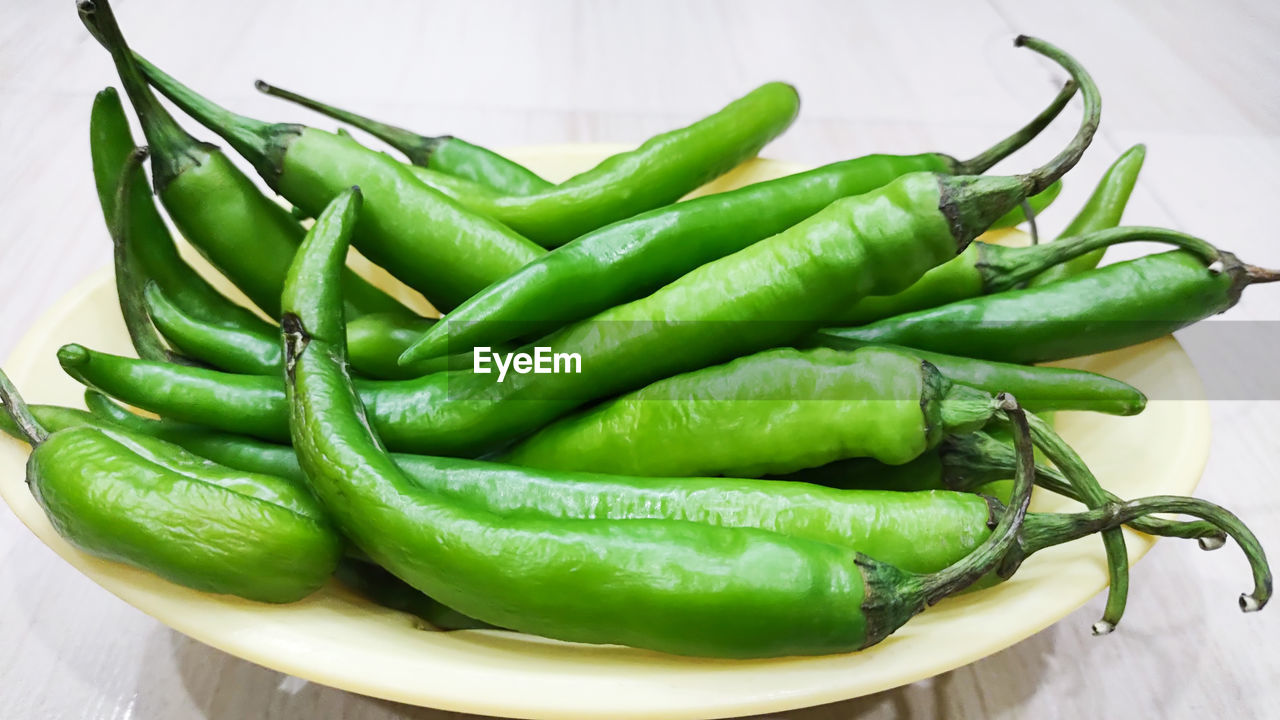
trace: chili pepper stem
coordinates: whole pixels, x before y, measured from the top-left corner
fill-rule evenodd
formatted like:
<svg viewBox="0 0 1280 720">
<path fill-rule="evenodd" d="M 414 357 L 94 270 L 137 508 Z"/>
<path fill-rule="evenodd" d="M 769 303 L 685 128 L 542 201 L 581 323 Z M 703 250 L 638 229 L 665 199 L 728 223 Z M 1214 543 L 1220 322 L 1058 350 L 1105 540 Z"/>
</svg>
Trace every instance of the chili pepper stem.
<svg viewBox="0 0 1280 720">
<path fill-rule="evenodd" d="M 1085 105 L 1077 134 L 1061 152 L 1046 164 L 1030 172 L 1012 177 L 990 176 L 943 176 L 938 178 L 941 194 L 939 207 L 950 223 L 953 236 L 961 248 L 1027 197 L 1041 192 L 1056 181 L 1076 164 L 1096 133 L 1100 117 L 1101 103 L 1096 85 L 1088 73 L 1072 56 L 1042 40 L 1019 35 L 1015 40 L 1015 46 L 1024 46 L 1053 60 L 1068 72 L 1079 87 Z"/>
<path fill-rule="evenodd" d="M 1026 411 L 1022 410 L 1013 396 L 1002 392 L 997 398 L 998 407 L 1009 419 L 1012 426 L 1018 461 L 1011 501 L 987 540 L 961 561 L 945 569 L 927 576 L 922 580 L 923 592 L 927 605 L 933 605 L 939 600 L 972 584 L 997 566 L 1003 564 L 1010 552 L 1017 544 L 1030 502 L 1035 471 L 1031 437 Z"/>
<path fill-rule="evenodd" d="M 1247 284 L 1263 284 L 1280 281 L 1280 271 L 1260 267 L 1248 264 L 1243 266 Z"/>
<path fill-rule="evenodd" d="M 951 489 L 970 493 L 985 483 L 1009 478 L 1016 469 L 1016 452 L 1011 446 L 982 432 L 947 436 L 939 446 L 943 465 L 943 484 Z M 1134 529 L 1154 536 L 1196 539 L 1205 550 L 1217 549 L 1225 543 L 1226 534 L 1214 524 L 1203 521 L 1177 521 L 1156 517 L 1140 517 L 1128 524 Z M 1084 501 L 1081 493 L 1056 469 L 1037 463 L 1035 482 L 1037 486 L 1076 501 Z M 1114 503 L 1123 502 L 1118 496 L 1108 493 L 1107 498 Z"/>
<path fill-rule="evenodd" d="M 1020 548 L 1026 557 L 1046 548 L 1135 522 L 1140 518 L 1156 513 L 1187 515 L 1209 522 L 1236 541 L 1249 561 L 1254 581 L 1253 591 L 1241 595 L 1239 603 L 1243 612 L 1253 612 L 1266 605 L 1273 593 L 1273 577 L 1264 551 L 1256 536 L 1233 513 L 1211 502 L 1182 496 L 1152 496 L 1126 502 L 1110 502 L 1098 508 L 1075 514 L 1038 514 L 1035 523 L 1024 524 Z M 1115 626 L 1104 620 L 1100 626 Z"/>
<path fill-rule="evenodd" d="M 359 114 L 332 106 L 302 95 L 272 85 L 260 79 L 255 81 L 254 85 L 257 90 L 266 94 L 286 100 L 334 118 L 366 132 L 384 141 L 406 156 L 413 164 L 425 167 L 429 165 L 429 158 L 444 138 L 419 135 L 406 129 L 380 122 Z"/>
<path fill-rule="evenodd" d="M 1023 176 L 1031 183 L 1026 195 L 1033 195 L 1042 191 L 1073 167 L 1091 142 L 1099 124 L 1101 105 L 1099 92 L 1092 78 L 1074 58 L 1060 49 L 1040 39 L 1020 34 L 1014 41 L 1014 46 L 1027 48 L 1053 60 L 1069 72 L 1072 78 L 1078 85 L 1084 101 L 1084 114 L 1077 134 L 1070 144 L 1046 165 Z"/>
<path fill-rule="evenodd" d="M 77 9 L 82 22 L 92 35 L 111 53 L 126 93 L 137 114 L 148 142 L 155 150 L 152 157 L 153 183 L 157 191 L 163 189 L 167 183 L 186 169 L 199 163 L 190 152 L 204 145 L 182 129 L 151 92 L 144 77 L 135 62 L 120 30 L 108 0 L 78 0 Z"/>
<path fill-rule="evenodd" d="M 32 447 L 37 446 L 47 438 L 49 433 L 34 417 L 19 392 L 4 372 L 0 369 L 0 401 L 3 405 L 5 411 L 13 420 L 20 432 Z"/>
<path fill-rule="evenodd" d="M 271 124 L 234 113 L 195 93 L 136 53 L 130 51 L 115 20 L 108 0 L 79 0 L 77 7 L 83 22 L 93 36 L 112 53 L 126 90 L 138 113 L 150 144 L 155 147 L 157 160 L 166 155 L 169 148 L 181 149 L 183 143 L 197 143 L 191 136 L 181 129 L 150 92 L 143 71 L 151 77 L 153 85 L 199 122 L 222 136 L 267 179 L 277 177 L 284 152 L 290 139 L 300 133 L 300 126 L 285 124 Z M 155 181 L 158 190 L 178 172 L 163 175 L 157 167 Z"/>
<path fill-rule="evenodd" d="M 1182 232 L 1151 226 L 1126 226 L 1106 229 L 1058 240 L 1048 244 L 1009 248 L 996 245 L 985 246 L 977 267 L 982 276 L 984 292 L 995 293 L 1021 286 L 1046 270 L 1093 251 L 1121 243 L 1138 242 L 1156 242 L 1168 244 L 1198 256 L 1207 264 L 1218 262 L 1222 256 L 1222 251 L 1202 239 Z"/>
<path fill-rule="evenodd" d="M 982 152 L 967 160 L 955 162 L 954 173 L 958 175 L 975 175 L 984 173 L 996 164 L 1023 147 L 1041 133 L 1063 110 L 1077 91 L 1078 87 L 1074 80 L 1068 80 L 1051 103 L 1026 125 Z"/>
<path fill-rule="evenodd" d="M 1092 509 L 1106 506 L 1110 501 L 1108 495 L 1080 457 L 1051 427 L 1040 418 L 1031 413 L 1026 413 L 1033 442 L 1059 469 L 1081 495 L 1086 505 Z M 1119 623 L 1126 605 L 1129 584 L 1128 559 L 1124 536 L 1118 527 L 1102 531 L 1102 539 L 1107 556 L 1110 579 L 1107 601 L 1101 621 L 1114 627 Z"/>
</svg>

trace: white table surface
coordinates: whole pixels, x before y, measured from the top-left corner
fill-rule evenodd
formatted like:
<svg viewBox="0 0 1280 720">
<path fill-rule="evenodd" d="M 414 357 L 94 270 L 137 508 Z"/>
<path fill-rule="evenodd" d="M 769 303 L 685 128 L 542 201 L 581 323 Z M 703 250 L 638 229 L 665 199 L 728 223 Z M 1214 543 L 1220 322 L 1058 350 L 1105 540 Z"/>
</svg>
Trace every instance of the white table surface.
<svg viewBox="0 0 1280 720">
<path fill-rule="evenodd" d="M 1280 266 L 1275 215 L 1280 169 L 1280 4 L 1263 0 L 1030 2 L 1007 0 L 940 2 L 480 2 L 227 0 L 217 3 L 118 0 L 116 13 L 134 46 L 203 92 L 250 115 L 329 124 L 256 93 L 250 83 L 258 77 L 427 132 L 452 133 L 495 147 L 568 142 L 632 142 L 705 113 L 764 79 L 795 82 L 805 100 L 799 122 L 764 154 L 814 164 L 876 151 L 973 153 L 1027 117 L 1051 96 L 1062 74 L 1009 43 L 1017 32 L 1043 35 L 1077 55 L 1093 72 L 1106 100 L 1102 130 L 1041 227 L 1049 234 L 1063 225 L 1106 165 L 1132 143 L 1147 142 L 1150 155 L 1125 221 L 1170 226 L 1203 235 L 1257 264 Z M 1165 541 L 1134 569 L 1128 615 L 1119 632 L 1102 640 L 1088 635 L 1101 598 L 1039 635 L 971 666 L 895 691 L 773 717 L 838 718 L 1276 717 L 1280 710 L 1280 610 L 1245 617 L 1235 610 L 1235 595 L 1248 586 L 1247 568 L 1234 548 L 1206 556 L 1189 543 Z M 169 630 L 92 584 L 34 539 L 7 510 L 0 510 L 0 718 L 443 718 L 457 715 L 369 699 L 290 678 L 221 653 Z M 0 0 L 0 355 L 6 356 L 38 314 L 91 271 L 109 262 L 109 245 L 93 194 L 87 146 L 87 115 L 94 91 L 117 81 L 107 56 L 81 28 L 71 1 Z M 1271 388 L 1213 402 L 1214 443 L 1199 495 L 1237 509 L 1275 554 L 1280 549 L 1280 394 Z M 1229 318 L 1261 322 L 1203 335 L 1190 350 L 1203 373 L 1215 377 L 1246 374 L 1244 330 L 1275 339 L 1280 317 L 1280 286 L 1252 288 Z M 1047 155 L 1071 132 L 1066 121 L 1005 167 L 1023 167 Z"/>
</svg>

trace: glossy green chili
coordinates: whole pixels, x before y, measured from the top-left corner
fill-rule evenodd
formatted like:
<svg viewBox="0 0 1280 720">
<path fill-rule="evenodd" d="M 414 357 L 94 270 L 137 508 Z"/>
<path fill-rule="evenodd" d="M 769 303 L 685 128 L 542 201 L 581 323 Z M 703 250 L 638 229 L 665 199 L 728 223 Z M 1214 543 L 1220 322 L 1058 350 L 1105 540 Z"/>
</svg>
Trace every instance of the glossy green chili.
<svg viewBox="0 0 1280 720">
<path fill-rule="evenodd" d="M 1142 226 L 1099 230 L 1049 243 L 1022 247 L 1010 247 L 979 242 L 971 244 L 958 258 L 933 269 L 912 286 L 897 294 L 866 298 L 840 314 L 836 325 L 861 325 L 902 314 L 935 307 L 977 296 L 994 294 L 1022 286 L 1048 269 L 1117 244 L 1131 242 L 1161 242 L 1195 253 L 1210 262 L 1216 258 L 1217 250 L 1201 239 L 1171 230 Z"/>
<path fill-rule="evenodd" d="M 1280 280 L 1280 273 L 1246 264 L 1225 250 L 1209 267 L 1201 257 L 1184 251 L 1170 251 L 1105 266 L 1043 286 L 970 299 L 887 319 L 861 327 L 823 329 L 815 341 L 825 344 L 838 344 L 846 340 L 893 344 L 977 358 L 1022 363 L 1050 361 L 1108 351 L 1150 341 L 1234 306 L 1246 286 Z"/>
<path fill-rule="evenodd" d="M 143 176 L 140 172 L 130 183 L 127 234 L 141 275 L 158 283 L 173 300 L 188 313 L 207 322 L 232 326 L 249 326 L 266 324 L 250 311 L 230 301 L 182 259 L 167 226 L 159 213 Z M 90 118 L 90 148 L 96 189 L 104 217 L 109 225 L 117 212 L 116 204 L 126 159 L 135 150 L 135 144 L 117 92 L 114 88 L 106 88 L 96 95 Z"/>
<path fill-rule="evenodd" d="M 759 353 L 716 366 L 668 378 L 548 425 L 504 454 L 503 461 L 534 468 L 658 476 L 723 475 L 751 477 L 814 467 L 848 457 L 871 457 L 891 465 L 909 462 L 940 442 L 945 434 L 970 432 L 984 425 L 995 411 L 989 394 L 949 382 L 932 365 L 905 354 L 877 347 L 847 353 L 820 348 L 806 351 L 784 348 Z"/>
<path fill-rule="evenodd" d="M 135 204 L 132 193 L 146 191 L 144 187 L 139 187 L 141 165 L 147 154 L 146 149 L 138 148 L 128 155 L 119 176 L 115 199 L 110 208 L 103 208 L 108 213 L 107 224 L 113 247 L 113 270 L 118 300 L 126 330 L 135 349 L 142 359 L 176 362 L 184 360 L 168 349 L 148 316 L 143 295 L 144 270 L 132 234 L 132 209 Z M 114 208 L 114 215 L 108 214 Z"/>
<path fill-rule="evenodd" d="M 198 141 L 184 131 L 155 99 L 130 54 L 107 0 L 83 1 L 78 5 L 82 20 L 111 53 L 124 86 L 140 120 L 152 154 L 153 178 L 157 194 L 183 236 L 269 316 L 279 317 L 279 290 L 285 273 L 304 232 L 289 212 L 267 197 L 215 147 Z M 346 271 L 348 312 L 357 315 L 370 312 L 410 312 L 399 303 L 350 271 Z"/>
<path fill-rule="evenodd" d="M 223 327 L 205 322 L 184 312 L 155 285 L 149 285 L 145 291 L 146 308 L 151 321 L 167 341 L 186 356 L 227 372 L 280 377 L 283 365 L 283 353 L 278 340 L 278 329 L 268 326 L 266 330 Z M 405 367 L 397 365 L 396 357 L 432 320 L 402 315 L 371 314 L 359 317 L 348 324 L 350 356 L 353 371 L 365 377 L 382 378 L 410 378 L 444 370 L 470 367 L 473 361 L 469 355 L 431 359 Z"/>
<path fill-rule="evenodd" d="M 448 314 L 412 349 L 409 358 L 423 358 L 482 345 L 493 345 L 519 337 L 533 338 L 611 307 L 642 297 L 705 263 L 716 260 L 783 231 L 839 199 L 871 191 L 906 173 L 922 171 L 956 174 L 979 174 L 1032 139 L 1060 113 L 1076 90 L 1070 82 L 1044 111 L 1018 131 L 971 159 L 963 161 L 936 152 L 909 156 L 869 155 L 725 192 L 691 199 L 618 222 L 585 235 L 526 265 L 509 277 L 491 285 Z"/>
<path fill-rule="evenodd" d="M 265 602 L 291 602 L 309 595 L 326 581 L 336 566 L 342 543 L 315 500 L 295 482 L 223 467 L 156 438 L 105 426 L 79 425 L 50 433 L 35 420 L 5 376 L 0 372 L 0 397 L 7 413 L 33 448 L 27 467 L 27 484 L 58 533 L 78 548 L 94 555 L 139 567 L 174 582 L 202 591 L 230 594 Z"/>
<path fill-rule="evenodd" d="M 982 430 L 971 433 L 947 436 L 935 447 L 909 462 L 899 465 L 888 465 L 871 458 L 850 458 L 782 475 L 767 476 L 767 479 L 814 484 L 844 490 L 885 490 L 902 491 L 949 490 L 980 493 L 1013 477 L 1017 463 L 1016 453 L 1010 444 L 996 439 Z M 1201 521 L 1176 521 L 1158 517 L 1143 517 L 1130 524 L 1135 530 L 1156 536 L 1197 539 L 1205 550 L 1217 549 L 1225 542 L 1225 534 L 1213 524 Z M 1083 499 L 1074 485 L 1055 468 L 1039 463 L 1035 463 L 1036 485 L 1052 492 L 1078 501 Z M 1124 501 L 1110 494 L 1109 499 L 1116 504 Z M 1035 514 L 1028 516 L 1028 524 L 1036 522 Z"/>
<path fill-rule="evenodd" d="M 1061 233 L 1060 238 L 1067 238 L 1118 226 L 1145 159 L 1146 145 L 1138 144 L 1126 151 L 1109 167 L 1083 208 Z M 1072 259 L 1047 270 L 1031 280 L 1027 285 L 1033 287 L 1059 280 L 1097 267 L 1105 252 L 1105 248 L 1101 248 Z"/>
<path fill-rule="evenodd" d="M 358 114 L 331 106 L 287 90 L 273 86 L 258 79 L 254 85 L 259 91 L 297 104 L 348 124 L 369 133 L 390 145 L 407 157 L 413 164 L 477 183 L 489 190 L 505 194 L 524 195 L 536 193 L 554 186 L 527 168 L 495 152 L 449 135 L 439 136 L 423 136 L 405 129 L 379 122 Z"/>
<path fill-rule="evenodd" d="M 455 202 L 419 183 L 407 168 L 386 155 L 365 148 L 349 138 L 293 124 L 269 124 L 234 115 L 206 101 L 138 57 L 130 56 L 105 0 L 81 3 L 84 22 L 111 48 L 122 76 L 138 87 L 129 94 L 154 127 L 175 125 L 146 89 L 138 68 L 183 110 L 219 134 L 252 163 L 270 187 L 311 215 L 351 184 L 361 185 L 369 202 L 360 233 L 359 248 L 368 258 L 425 294 L 438 308 L 448 309 L 491 282 L 505 276 L 544 252 L 541 248 L 493 220 L 466 211 Z M 200 165 L 156 171 L 161 196 L 185 236 L 209 252 L 190 230 L 215 230 L 223 243 L 252 242 L 251 253 L 240 246 L 211 260 L 270 314 L 278 307 L 280 282 L 303 232 L 289 212 L 264 197 L 221 154 L 179 132 L 153 129 L 147 136 L 158 159 L 162 142 L 179 158 L 192 158 L 200 152 Z M 364 303 L 364 294 L 348 297 L 349 305 L 362 312 L 400 312 L 400 305 L 371 286 L 365 286 L 379 302 Z M 209 178 L 210 186 L 176 181 L 187 175 Z M 222 205 L 214 200 L 230 190 L 238 202 Z M 246 263 L 243 274 L 227 271 L 232 263 Z M 354 292 L 363 282 L 354 277 L 347 280 Z M 189 230 L 178 216 L 190 216 Z"/>
<path fill-rule="evenodd" d="M 881 345 L 844 338 L 821 335 L 824 346 L 847 351 L 871 346 L 884 347 L 906 353 L 927 361 L 939 369 L 948 380 L 992 393 L 1006 391 L 1017 396 L 1026 409 L 1036 412 L 1049 412 L 1061 410 L 1082 410 L 1124 416 L 1140 413 L 1147 405 L 1147 397 L 1141 391 L 1125 382 L 1099 374 L 1076 369 L 1006 363 L 982 360 L 891 345 Z"/>
<path fill-rule="evenodd" d="M 482 192 L 456 192 L 460 185 L 453 182 L 436 188 L 452 195 L 464 206 L 493 218 L 547 247 L 559 246 L 599 227 L 672 202 L 748 159 L 791 124 L 799 109 L 799 98 L 793 86 L 777 82 L 764 84 L 721 110 L 686 127 L 655 136 L 636 149 L 609 157 L 598 165 L 559 184 L 528 193 L 498 193 L 482 187 Z M 434 185 L 435 173 L 430 170 L 418 174 L 419 179 Z"/>
</svg>

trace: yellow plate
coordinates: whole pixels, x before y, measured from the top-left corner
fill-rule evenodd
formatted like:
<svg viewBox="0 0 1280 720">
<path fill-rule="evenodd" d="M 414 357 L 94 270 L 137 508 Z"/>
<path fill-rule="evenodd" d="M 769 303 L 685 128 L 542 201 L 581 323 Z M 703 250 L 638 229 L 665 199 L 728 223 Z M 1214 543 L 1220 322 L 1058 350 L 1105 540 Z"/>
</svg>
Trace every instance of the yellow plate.
<svg viewBox="0 0 1280 720">
<path fill-rule="evenodd" d="M 416 630 L 409 616 L 375 607 L 332 584 L 302 603 L 272 606 L 191 591 L 138 570 L 82 554 L 57 535 L 22 482 L 27 446 L 0 436 L 0 492 L 17 515 L 45 544 L 104 588 L 176 630 L 239 657 L 282 672 L 362 694 L 443 709 L 522 718 L 665 718 L 721 717 L 783 710 L 855 697 L 909 683 L 965 665 L 1034 634 L 1075 610 L 1106 585 L 1101 544 L 1093 537 L 1046 551 L 1028 561 L 1014 579 L 993 589 L 943 601 L 870 651 L 840 656 L 744 661 L 689 659 L 624 648 L 581 646 L 497 631 L 436 632 Z M 1187 356 L 1171 337 L 1133 348 L 1069 363 L 1124 379 L 1155 395 L 1190 400 L 1153 402 L 1144 414 L 1130 418 L 1062 413 L 1058 426 L 1109 489 L 1124 497 L 1193 492 L 1207 459 L 1210 427 L 1200 382 Z M 85 281 L 48 311 L 23 339 L 5 367 L 30 401 L 81 406 L 81 387 L 62 373 L 54 356 L 60 344 L 75 341 L 104 351 L 130 352 L 109 273 L 103 270 Z M 553 180 L 598 162 L 614 147 L 583 146 L 525 150 L 514 155 Z M 715 185 L 724 188 L 795 171 L 797 166 L 764 160 L 750 163 Z M 1130 556 L 1134 561 L 1151 547 L 1148 538 L 1129 533 Z M 1038 497 L 1039 510 L 1068 509 L 1071 504 L 1053 497 Z M 84 243 L 106 243 L 104 233 L 96 231 Z"/>
</svg>

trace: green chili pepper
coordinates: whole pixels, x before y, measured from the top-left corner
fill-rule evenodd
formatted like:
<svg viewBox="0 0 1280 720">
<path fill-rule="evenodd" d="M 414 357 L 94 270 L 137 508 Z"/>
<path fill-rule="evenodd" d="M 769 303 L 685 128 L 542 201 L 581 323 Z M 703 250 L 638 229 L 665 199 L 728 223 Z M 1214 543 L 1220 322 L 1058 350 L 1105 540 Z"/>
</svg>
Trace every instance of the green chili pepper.
<svg viewBox="0 0 1280 720">
<path fill-rule="evenodd" d="M 1050 412 L 1060 410 L 1083 410 L 1123 416 L 1138 414 L 1146 407 L 1147 397 L 1138 389 L 1122 381 L 1099 374 L 1075 369 L 994 362 L 891 345 L 879 345 L 850 339 L 821 335 L 824 346 L 847 351 L 867 347 L 883 347 L 906 353 L 931 363 L 949 380 L 993 393 L 1007 391 L 1019 398 L 1026 409 L 1036 412 Z"/>
<path fill-rule="evenodd" d="M 258 80 L 254 85 L 259 91 L 300 105 L 363 130 L 387 143 L 406 156 L 413 164 L 476 183 L 489 190 L 512 195 L 527 195 L 551 188 L 552 184 L 525 167 L 495 152 L 451 136 L 423 136 L 401 128 L 376 121 L 361 115 L 334 107 Z"/>
<path fill-rule="evenodd" d="M 948 381 L 933 365 L 902 352 L 872 347 L 852 351 L 776 349 L 737 359 L 725 364 L 671 377 L 549 425 L 506 452 L 502 461 L 534 468 L 661 476 L 704 475 L 756 476 L 789 472 L 852 457 L 870 457 L 891 465 L 909 462 L 940 442 L 945 434 L 972 432 L 992 418 L 990 394 Z M 732 443 L 723 442 L 726 433 L 734 438 Z"/>
<path fill-rule="evenodd" d="M 207 322 L 235 326 L 261 323 L 260 319 L 250 311 L 231 302 L 182 260 L 166 225 L 156 207 L 140 172 L 130 183 L 127 232 L 141 275 L 160 284 L 169 296 L 187 312 Z M 96 189 L 104 217 L 109 224 L 117 214 L 116 201 L 126 160 L 136 147 L 116 89 L 108 87 L 96 95 L 90 118 L 90 145 Z"/>
<path fill-rule="evenodd" d="M 1101 267 L 1047 285 L 971 299 L 882 320 L 863 327 L 823 329 L 815 340 L 821 344 L 838 344 L 848 340 L 893 344 L 984 359 L 1023 363 L 1049 361 L 1104 352 L 1152 340 L 1234 306 L 1246 286 L 1280 280 L 1280 273 L 1243 263 L 1225 250 L 1209 267 L 1201 257 L 1184 251 L 1171 251 Z"/>
<path fill-rule="evenodd" d="M 318 505 L 302 486 L 280 478 L 254 474 L 221 466 L 154 438 L 103 426 L 75 426 L 50 433 L 35 420 L 4 374 L 0 372 L 0 397 L 7 413 L 33 448 L 27 464 L 27 483 L 58 533 L 85 552 L 145 569 L 174 582 L 203 591 L 230 594 L 265 602 L 289 602 L 301 599 L 320 587 L 334 570 L 343 544 Z"/>
<path fill-rule="evenodd" d="M 1171 230 L 1142 226 L 1099 230 L 1049 243 L 1022 247 L 1009 247 L 979 242 L 971 245 L 955 259 L 935 268 L 906 290 L 892 295 L 866 298 L 839 315 L 839 325 L 861 325 L 902 314 L 934 307 L 976 296 L 994 294 L 1022 286 L 1048 269 L 1116 244 L 1131 242 L 1162 242 L 1193 252 L 1210 262 L 1217 257 L 1217 250 L 1201 239 Z"/>
<path fill-rule="evenodd" d="M 1085 205 L 1059 236 L 1065 238 L 1118 226 L 1145 159 L 1146 149 L 1144 144 L 1134 146 L 1121 155 L 1108 169 Z M 1104 247 L 1052 267 L 1030 281 L 1027 286 L 1033 287 L 1045 284 L 1095 268 L 1101 260 L 1105 252 Z"/>
<path fill-rule="evenodd" d="M 431 165 L 420 151 L 408 152 L 434 141 L 277 90 L 259 81 L 259 90 L 283 96 L 367 130 L 405 152 L 414 163 L 418 178 L 453 196 L 466 207 L 489 216 L 548 247 L 560 245 L 599 227 L 672 202 L 748 159 L 791 124 L 799 108 L 799 99 L 794 87 L 783 83 L 768 83 L 713 114 L 689 126 L 655 136 L 635 150 L 616 155 L 558 185 L 550 185 L 531 192 L 504 193 L 485 186 L 482 177 L 468 177 L 481 186 L 470 191 L 462 184 L 447 182 Z"/>
<path fill-rule="evenodd" d="M 217 368 L 236 373 L 264 373 L 281 368 L 281 352 L 278 342 L 272 342 L 279 330 L 238 327 L 227 327 L 203 322 L 185 313 L 154 283 L 150 283 L 143 289 L 144 311 L 152 324 L 172 346 L 184 355 Z M 152 359 L 139 350 L 139 357 Z"/>
<path fill-rule="evenodd" d="M 286 210 L 265 196 L 216 147 L 197 141 L 182 129 L 152 95 L 134 61 L 106 0 L 82 1 L 78 6 L 83 21 L 111 53 L 119 74 L 140 121 L 150 146 L 155 189 L 180 232 L 269 316 L 278 317 L 281 282 L 304 231 Z M 349 311 L 356 315 L 369 312 L 410 312 L 402 305 L 355 274 L 347 270 Z"/>
<path fill-rule="evenodd" d="M 278 328 L 265 331 L 216 326 L 188 315 L 174 303 L 154 284 L 145 289 L 146 309 L 152 322 L 169 342 L 186 356 L 227 372 L 280 377 L 283 366 L 283 352 L 278 340 Z M 372 314 L 359 317 L 348 324 L 349 358 L 353 371 L 365 377 L 407 379 L 445 370 L 469 368 L 474 363 L 470 354 L 433 358 L 405 367 L 398 365 L 396 358 L 433 320 L 397 315 Z"/>
<path fill-rule="evenodd" d="M 966 162 L 936 152 L 910 156 L 870 155 L 722 193 L 695 198 L 623 220 L 583 236 L 534 261 L 464 302 L 428 333 L 413 350 L 416 357 L 428 357 L 456 350 L 505 342 L 517 337 L 536 337 L 620 303 L 634 300 L 702 265 L 725 256 L 786 229 L 841 198 L 866 193 L 908 172 L 927 171 L 955 174 L 979 174 L 1032 139 L 1060 113 L 1075 92 L 1075 83 L 1068 83 L 1048 107 L 1023 128 Z"/>
<path fill-rule="evenodd" d="M 108 212 L 114 207 L 114 215 L 108 214 L 107 223 L 113 246 L 114 273 L 118 299 L 126 329 L 132 343 L 141 358 L 160 361 L 179 362 L 185 359 L 170 352 L 148 316 L 143 295 L 143 270 L 132 236 L 132 211 L 136 203 L 131 193 L 146 191 L 138 182 L 141 163 L 146 159 L 147 151 L 140 147 L 129 154 L 120 173 L 114 203 L 103 211 Z"/>
<path fill-rule="evenodd" d="M 842 490 L 891 490 L 901 492 L 933 490 L 950 490 L 966 492 L 981 492 L 1014 476 L 1017 460 L 1013 447 L 982 431 L 947 436 L 936 447 L 905 464 L 889 465 L 870 458 L 850 458 L 782 475 L 766 476 L 766 479 L 815 484 Z M 1156 517 L 1143 517 L 1130 524 L 1135 530 L 1156 536 L 1197 539 L 1205 550 L 1221 548 L 1226 536 L 1213 524 L 1200 521 L 1183 522 Z M 1036 485 L 1076 501 L 1083 499 L 1074 486 L 1055 468 L 1035 463 Z M 1110 502 L 1121 503 L 1121 499 L 1109 494 Z M 1037 515 L 1028 515 L 1028 523 L 1036 522 Z"/>
</svg>

